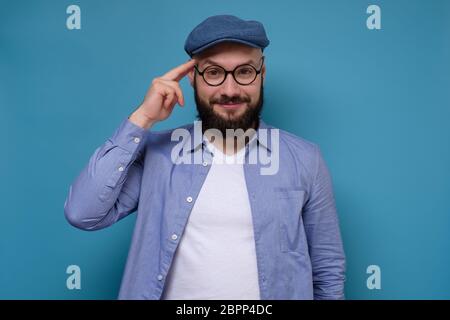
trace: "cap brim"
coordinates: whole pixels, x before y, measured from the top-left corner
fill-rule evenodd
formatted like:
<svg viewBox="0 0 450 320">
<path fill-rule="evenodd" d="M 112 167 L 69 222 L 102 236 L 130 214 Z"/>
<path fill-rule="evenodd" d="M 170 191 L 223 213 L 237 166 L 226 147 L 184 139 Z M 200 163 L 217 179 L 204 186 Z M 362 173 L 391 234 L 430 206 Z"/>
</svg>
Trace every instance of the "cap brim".
<svg viewBox="0 0 450 320">
<path fill-rule="evenodd" d="M 261 47 L 255 44 L 244 40 L 233 38 L 221 38 L 223 39 L 218 39 L 214 41 L 204 45 L 192 51 L 191 56 L 199 53 L 213 46 L 223 42 L 234 42 L 244 44 L 255 48 L 259 48 L 263 49 Z"/>
</svg>

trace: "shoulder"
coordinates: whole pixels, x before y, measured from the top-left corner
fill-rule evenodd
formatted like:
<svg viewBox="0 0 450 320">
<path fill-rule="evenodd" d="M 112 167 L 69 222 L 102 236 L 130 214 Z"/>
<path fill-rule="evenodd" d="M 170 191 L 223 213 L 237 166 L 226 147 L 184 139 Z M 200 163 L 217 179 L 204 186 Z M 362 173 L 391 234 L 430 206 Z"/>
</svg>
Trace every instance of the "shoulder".
<svg viewBox="0 0 450 320">
<path fill-rule="evenodd" d="M 290 152 L 299 157 L 315 157 L 319 149 L 318 144 L 304 138 L 286 130 L 279 128 L 275 127 L 264 122 L 262 122 L 261 128 L 274 129 L 278 130 L 279 141 L 280 151 L 282 150 L 288 152 Z"/>
<path fill-rule="evenodd" d="M 190 124 L 185 124 L 180 126 L 168 129 L 158 130 L 154 130 L 150 129 L 147 133 L 147 138 L 148 142 L 153 143 L 167 143 L 171 141 L 171 137 L 177 134 L 177 130 L 179 132 L 192 132 L 192 131 L 194 124 L 192 123 L 188 123 Z"/>
<path fill-rule="evenodd" d="M 181 136 L 185 139 L 193 134 L 194 123 L 189 123 L 180 126 L 168 129 L 156 130 L 150 129 L 146 134 L 146 146 L 148 150 L 164 152 L 170 151 L 174 146 L 180 142 Z"/>
<path fill-rule="evenodd" d="M 308 180 L 313 179 L 317 172 L 319 164 L 321 161 L 321 155 L 320 148 L 318 144 L 286 130 L 275 127 L 264 123 L 263 127 L 270 129 L 276 129 L 278 132 L 278 139 L 274 139 L 276 135 L 269 133 L 269 135 L 272 135 L 271 140 L 272 151 L 277 151 L 279 155 L 280 166 L 292 169 L 296 172 L 304 172 Z M 278 143 L 278 147 L 274 149 L 274 143 Z"/>
</svg>

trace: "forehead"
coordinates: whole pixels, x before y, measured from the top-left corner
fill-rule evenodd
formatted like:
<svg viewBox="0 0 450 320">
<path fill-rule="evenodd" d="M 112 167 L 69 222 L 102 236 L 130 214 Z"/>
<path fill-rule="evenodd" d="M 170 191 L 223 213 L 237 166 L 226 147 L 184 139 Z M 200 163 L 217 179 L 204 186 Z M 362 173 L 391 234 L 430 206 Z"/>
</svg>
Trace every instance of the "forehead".
<svg viewBox="0 0 450 320">
<path fill-rule="evenodd" d="M 198 66 L 216 65 L 214 64 L 220 65 L 226 67 L 231 67 L 236 66 L 242 64 L 251 64 L 256 66 L 259 62 L 262 56 L 262 52 L 260 48 L 255 48 L 245 45 L 234 43 L 225 42 L 212 47 L 206 50 L 195 58 L 198 62 Z"/>
<path fill-rule="evenodd" d="M 255 66 L 259 63 L 256 59 L 250 58 L 245 58 L 245 57 L 242 59 L 236 60 L 232 63 L 228 60 L 224 61 L 219 59 L 209 58 L 204 58 L 206 59 L 200 61 L 199 64 L 200 66 L 221 65 L 221 66 L 234 65 L 250 64 Z"/>
</svg>

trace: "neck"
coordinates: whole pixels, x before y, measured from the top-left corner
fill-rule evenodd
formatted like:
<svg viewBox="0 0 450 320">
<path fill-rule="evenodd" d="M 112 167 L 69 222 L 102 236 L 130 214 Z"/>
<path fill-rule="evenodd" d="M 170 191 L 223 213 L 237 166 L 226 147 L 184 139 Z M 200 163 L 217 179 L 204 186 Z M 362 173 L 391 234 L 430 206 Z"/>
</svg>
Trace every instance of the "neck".
<svg viewBox="0 0 450 320">
<path fill-rule="evenodd" d="M 207 133 L 210 133 L 205 131 L 205 135 L 208 140 L 212 144 L 223 153 L 227 155 L 231 155 L 235 154 L 240 150 L 245 147 L 245 146 L 253 137 L 256 133 L 257 128 L 259 125 L 259 121 L 255 120 L 250 128 L 256 131 L 252 130 L 251 134 L 246 137 L 245 133 L 244 131 L 244 135 L 234 135 L 230 137 L 225 137 L 225 139 L 217 139 L 217 137 Z"/>
</svg>

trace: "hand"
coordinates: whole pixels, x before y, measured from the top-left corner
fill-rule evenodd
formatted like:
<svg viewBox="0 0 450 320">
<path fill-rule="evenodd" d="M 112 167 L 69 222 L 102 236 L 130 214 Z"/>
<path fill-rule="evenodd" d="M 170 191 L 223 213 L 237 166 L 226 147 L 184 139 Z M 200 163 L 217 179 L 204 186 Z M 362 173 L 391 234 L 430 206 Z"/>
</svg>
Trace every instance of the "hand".
<svg viewBox="0 0 450 320">
<path fill-rule="evenodd" d="M 171 70 L 162 76 L 153 79 L 152 84 L 148 90 L 142 103 L 133 113 L 129 118 L 129 120 L 137 125 L 147 129 L 157 122 L 167 119 L 171 113 L 176 103 L 184 107 L 184 97 L 180 86 L 179 81 L 191 71 L 196 62 L 193 58 L 187 62 Z"/>
</svg>

